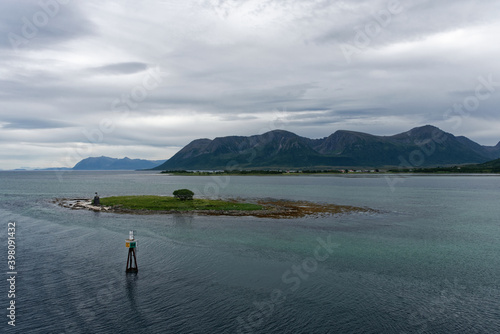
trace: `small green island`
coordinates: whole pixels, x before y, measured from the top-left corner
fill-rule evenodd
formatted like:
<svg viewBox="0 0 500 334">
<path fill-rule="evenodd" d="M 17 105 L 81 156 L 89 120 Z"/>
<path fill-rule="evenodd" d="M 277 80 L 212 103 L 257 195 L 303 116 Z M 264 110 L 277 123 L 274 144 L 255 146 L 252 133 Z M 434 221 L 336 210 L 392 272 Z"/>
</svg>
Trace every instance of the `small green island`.
<svg viewBox="0 0 500 334">
<path fill-rule="evenodd" d="M 115 196 L 100 198 L 88 199 L 67 199 L 63 198 L 55 199 L 54 203 L 66 208 L 77 210 L 81 209 L 102 212 L 108 212 L 124 214 L 188 214 L 232 216 L 252 216 L 264 218 L 297 218 L 307 216 L 324 216 L 356 212 L 378 212 L 375 210 L 368 208 L 331 204 L 325 204 L 302 201 L 295 201 L 268 199 L 245 201 L 238 199 L 217 199 L 193 198 L 194 193 L 187 189 L 175 190 L 173 196 L 143 195 Z"/>
<path fill-rule="evenodd" d="M 263 206 L 251 203 L 243 203 L 234 201 L 207 199 L 202 199 L 198 198 L 190 200 L 180 200 L 174 197 L 166 196 L 159 196 L 146 195 L 142 196 L 117 196 L 102 198 L 100 201 L 103 206 L 134 210 L 171 211 L 170 210 L 182 211 L 205 210 L 262 210 Z"/>
</svg>

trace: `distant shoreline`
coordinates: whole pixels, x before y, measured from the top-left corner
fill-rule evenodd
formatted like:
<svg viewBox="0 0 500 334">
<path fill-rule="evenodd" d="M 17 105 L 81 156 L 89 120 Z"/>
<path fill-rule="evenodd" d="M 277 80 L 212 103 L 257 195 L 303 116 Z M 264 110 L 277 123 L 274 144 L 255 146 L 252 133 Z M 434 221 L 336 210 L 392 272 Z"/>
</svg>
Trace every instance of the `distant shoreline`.
<svg viewBox="0 0 500 334">
<path fill-rule="evenodd" d="M 486 175 L 495 176 L 500 175 L 500 172 L 496 172 L 486 171 L 482 172 L 460 171 L 433 171 L 423 170 L 405 171 L 389 170 L 391 171 L 369 172 L 344 172 L 346 173 L 338 172 L 328 172 L 324 171 L 312 172 L 256 172 L 252 171 L 248 172 L 227 172 L 199 171 L 189 172 L 185 171 L 175 172 L 174 171 L 162 172 L 159 174 L 177 176 L 212 176 L 216 175 L 239 176 L 301 176 L 299 175 L 308 176 L 316 176 L 324 175 L 344 176 L 367 175 L 373 176 L 406 175 L 413 175 L 417 176 L 424 175 L 439 175 L 443 176 L 450 175 L 456 176 L 457 175 L 472 175 L 477 176 Z"/>
</svg>

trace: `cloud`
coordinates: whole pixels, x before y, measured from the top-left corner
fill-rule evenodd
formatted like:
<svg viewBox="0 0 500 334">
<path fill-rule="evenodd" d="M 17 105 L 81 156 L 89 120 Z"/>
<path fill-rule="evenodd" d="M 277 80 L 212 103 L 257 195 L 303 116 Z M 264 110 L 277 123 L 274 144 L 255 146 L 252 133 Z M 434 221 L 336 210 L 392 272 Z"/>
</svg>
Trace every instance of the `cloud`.
<svg viewBox="0 0 500 334">
<path fill-rule="evenodd" d="M 166 159 L 191 140 L 229 135 L 250 135 L 281 128 L 312 138 L 325 137 L 340 129 L 387 135 L 403 132 L 420 125 L 433 124 L 457 135 L 465 135 L 482 144 L 496 144 L 500 138 L 496 133 L 500 100 L 500 45 L 494 42 L 500 33 L 498 1 L 436 1 L 424 0 L 400 1 L 401 12 L 383 18 L 394 2 L 382 0 L 338 1 L 313 0 L 309 1 L 207 0 L 126 2 L 89 0 L 82 2 L 51 0 L 29 0 L 0 2 L 0 136 L 2 169 L 24 166 L 42 167 L 49 161 L 70 161 L 74 164 L 87 154 L 150 159 Z M 490 78 L 491 93 L 464 117 L 447 111 L 474 95 L 481 79 Z M 356 46 L 356 36 L 360 31 L 368 34 L 369 40 Z M 357 47 L 352 54 L 346 56 L 341 44 Z M 12 44 L 13 33 L 21 38 L 17 47 Z"/>
<path fill-rule="evenodd" d="M 24 0 L 22 1 L 4 1 L 0 2 L 0 28 L 3 38 L 0 38 L 0 48 L 4 48 L 14 50 L 44 49 L 53 47 L 58 44 L 92 34 L 94 28 L 90 20 L 85 17 L 79 9 L 76 2 L 71 2 L 55 0 L 51 1 Z"/>
<path fill-rule="evenodd" d="M 127 74 L 131 74 L 145 71 L 148 67 L 147 63 L 135 62 L 126 62 L 124 63 L 120 63 L 110 64 L 98 67 L 92 68 L 89 71 L 101 74 L 112 74 L 116 75 Z"/>
<path fill-rule="evenodd" d="M 6 123 L 1 128 L 8 129 L 46 129 L 63 128 L 73 126 L 75 125 L 68 122 L 55 120 L 43 119 L 7 119 L 2 119 L 1 121 Z"/>
<path fill-rule="evenodd" d="M 500 5 L 497 1 L 489 0 L 482 2 L 467 0 L 459 0 L 451 2 L 439 2 L 428 0 L 406 1 L 386 1 L 382 0 L 372 1 L 359 1 L 355 4 L 344 5 L 343 16 L 329 25 L 325 32 L 318 34 L 314 41 L 318 43 L 353 43 L 359 32 L 370 37 L 370 46 L 375 47 L 397 43 L 424 39 L 431 35 L 483 25 L 496 21 Z"/>
</svg>

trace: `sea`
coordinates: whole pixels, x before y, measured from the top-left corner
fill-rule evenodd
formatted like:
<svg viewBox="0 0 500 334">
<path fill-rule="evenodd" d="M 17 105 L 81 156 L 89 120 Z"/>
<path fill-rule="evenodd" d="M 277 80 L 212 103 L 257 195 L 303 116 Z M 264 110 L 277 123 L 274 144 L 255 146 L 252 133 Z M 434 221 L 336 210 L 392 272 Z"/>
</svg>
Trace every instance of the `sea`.
<svg viewBox="0 0 500 334">
<path fill-rule="evenodd" d="M 500 175 L 394 175 L 372 174 L 264 176 L 177 176 L 148 172 L 119 171 L 1 171 L 0 176 L 0 260 L 2 281 L 0 285 L 1 333 L 482 333 L 500 333 Z M 168 195 L 180 188 L 192 189 L 197 197 L 222 198 L 299 200 L 370 208 L 375 211 L 347 213 L 331 216 L 279 219 L 247 217 L 180 215 L 131 215 L 66 209 L 53 204 L 55 198 L 92 198 L 97 191 L 101 197 L 117 195 Z M 133 229 L 138 243 L 137 251 L 138 273 L 125 273 L 127 250 L 124 241 Z"/>
</svg>

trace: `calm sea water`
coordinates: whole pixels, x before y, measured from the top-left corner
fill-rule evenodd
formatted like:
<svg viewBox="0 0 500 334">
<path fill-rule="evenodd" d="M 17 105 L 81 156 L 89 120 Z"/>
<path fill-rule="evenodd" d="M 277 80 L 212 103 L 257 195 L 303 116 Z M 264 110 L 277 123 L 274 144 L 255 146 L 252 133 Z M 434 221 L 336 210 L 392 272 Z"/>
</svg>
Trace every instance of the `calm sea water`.
<svg viewBox="0 0 500 334">
<path fill-rule="evenodd" d="M 181 177 L 138 172 L 0 172 L 0 202 L 2 275 L 7 278 L 7 223 L 16 222 L 16 327 L 7 325 L 8 285 L 3 278 L 0 306 L 4 311 L 1 328 L 18 333 L 492 333 L 500 329 L 500 176 L 410 176 L 399 179 L 387 179 L 383 176 L 281 176 Z M 101 196 L 135 194 L 170 194 L 178 188 L 189 188 L 204 196 L 290 199 L 363 206 L 379 210 L 376 214 L 351 214 L 334 217 L 274 220 L 250 217 L 212 217 L 181 215 L 122 215 L 66 210 L 50 202 L 57 197 L 91 197 L 96 190 Z M 139 274 L 125 274 L 127 251 L 124 242 L 130 229 L 137 230 Z"/>
</svg>

